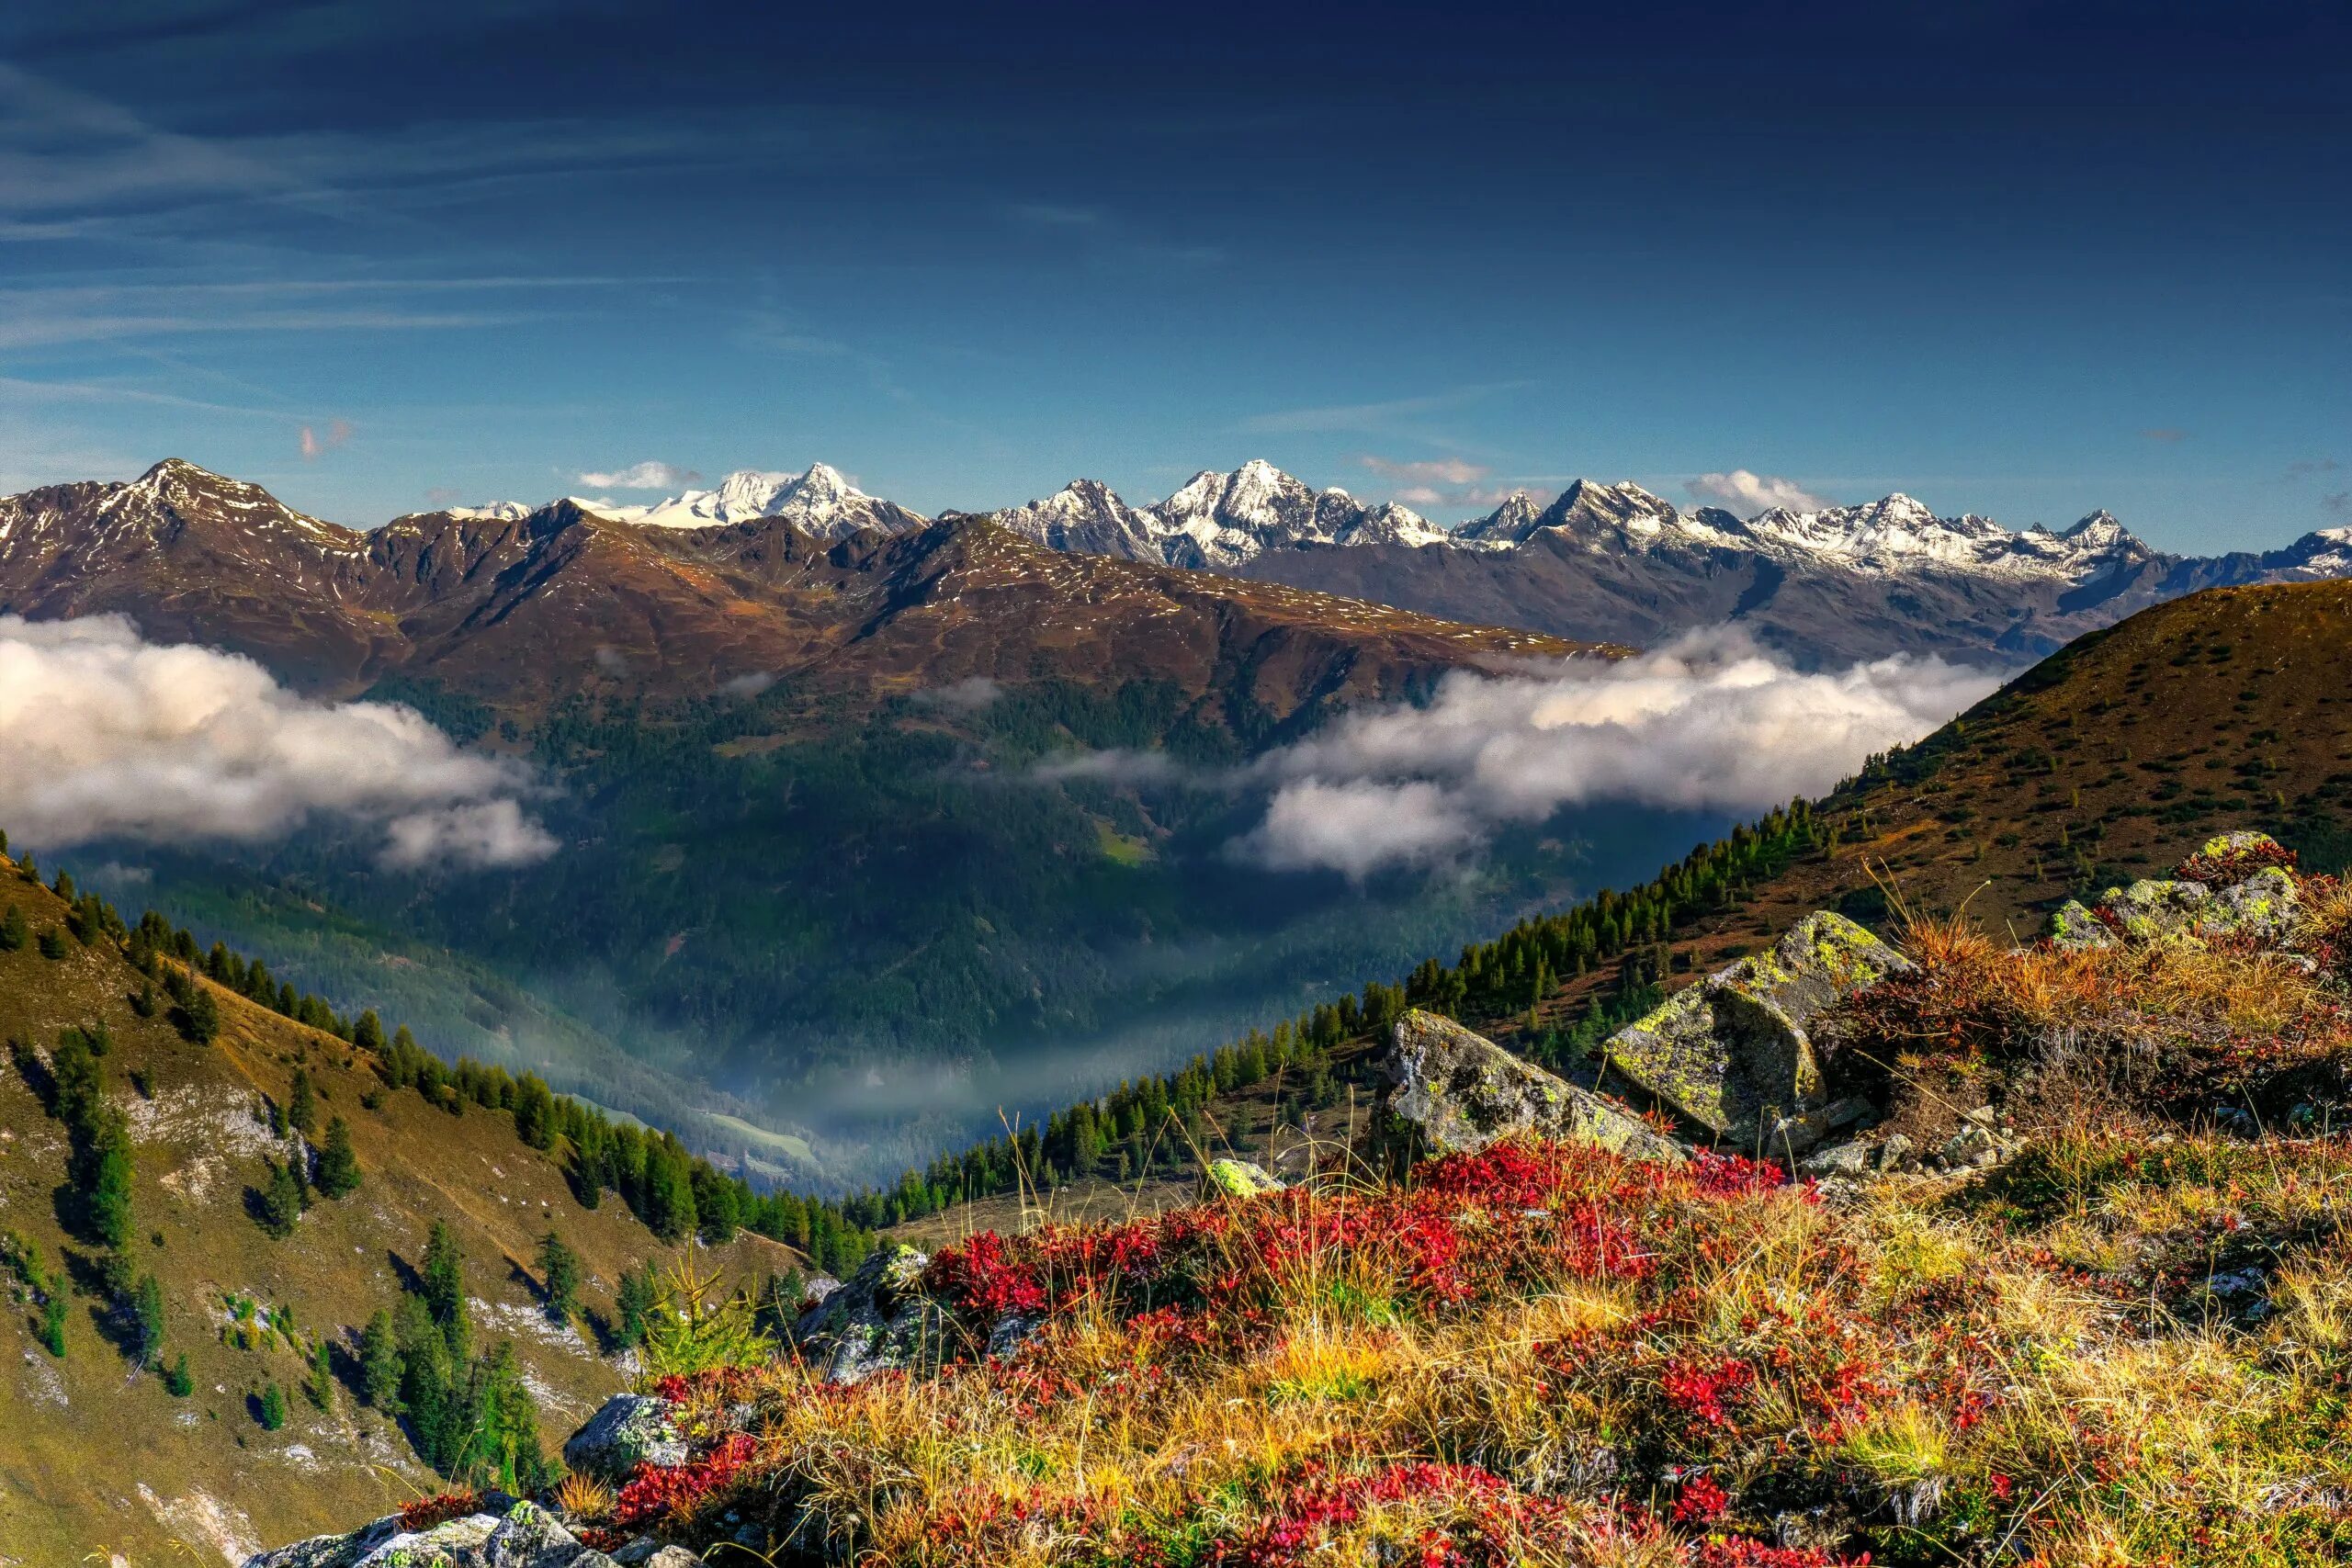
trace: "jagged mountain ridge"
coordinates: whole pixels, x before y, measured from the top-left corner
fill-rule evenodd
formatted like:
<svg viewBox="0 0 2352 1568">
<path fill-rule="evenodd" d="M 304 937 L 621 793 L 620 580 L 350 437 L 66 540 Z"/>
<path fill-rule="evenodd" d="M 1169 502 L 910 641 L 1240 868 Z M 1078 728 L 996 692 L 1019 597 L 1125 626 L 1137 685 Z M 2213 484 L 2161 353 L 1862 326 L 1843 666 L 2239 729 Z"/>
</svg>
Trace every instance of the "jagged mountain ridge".
<svg viewBox="0 0 2352 1568">
<path fill-rule="evenodd" d="M 1367 503 L 1337 488 L 1317 491 L 1261 459 L 1226 474 L 1204 469 L 1162 502 L 1136 508 L 1097 479 L 1078 479 L 1054 495 L 981 515 L 1045 547 L 1217 571 L 1344 594 L 1450 618 L 1522 626 L 1576 638 L 1649 644 L 1696 627 L 1739 620 L 1799 659 L 1814 663 L 1907 651 L 2010 662 L 2039 656 L 2139 608 L 2206 587 L 2352 575 L 2352 529 L 2316 530 L 2280 550 L 2191 558 L 2154 550 L 2102 509 L 2063 530 L 2011 528 L 1981 514 L 1944 517 L 1900 491 L 1872 502 L 1808 511 L 1774 508 L 1747 518 L 1717 506 L 1685 511 L 1634 484 L 1576 480 L 1549 502 L 1515 491 L 1487 515 L 1447 529 L 1395 502 Z M 652 511 L 680 516 L 685 497 Z"/>
<path fill-rule="evenodd" d="M 929 518 L 861 491 L 823 463 L 798 473 L 742 470 L 717 485 L 640 508 L 568 500 L 533 510 L 510 502 L 411 515 L 368 534 L 295 513 L 255 487 L 196 481 L 194 466 L 164 464 L 129 486 L 64 485 L 0 501 L 0 585 L 24 593 L 29 559 L 41 584 L 105 579 L 155 545 L 209 554 L 224 569 L 293 568 L 268 586 L 345 602 L 387 552 L 447 569 L 515 553 L 498 530 L 546 537 L 545 517 L 617 523 L 609 555 L 711 559 L 689 536 L 777 517 L 822 545 L 986 524 L 1057 552 L 1250 578 L 1474 624 L 1519 627 L 1579 641 L 1651 644 L 1694 628 L 1736 622 L 1804 662 L 1824 663 L 1908 651 L 2008 663 L 2030 660 L 2147 605 L 2209 587 L 2352 576 L 2352 529 L 2316 530 L 2279 550 L 2197 558 L 2157 552 L 2101 510 L 2062 531 L 2010 528 L 1980 514 L 1942 517 L 1909 495 L 1809 512 L 1772 509 L 1745 519 L 1718 507 L 1683 511 L 1636 485 L 1577 480 L 1547 504 L 1516 492 L 1486 516 L 1446 530 L 1397 503 L 1365 504 L 1340 489 L 1317 490 L 1260 459 L 1225 475 L 1204 470 L 1164 501 L 1139 509 L 1091 479 L 1015 508 Z M 386 656 L 372 631 L 340 657 L 362 669 Z M 324 626 L 305 623 L 295 634 L 331 637 Z"/>
<path fill-rule="evenodd" d="M 169 459 L 130 484 L 72 483 L 0 500 L 0 612 L 47 617 L 124 612 L 153 637 L 202 642 L 249 654 L 310 691 L 352 693 L 394 671 L 444 679 L 496 707 L 531 711 L 594 682 L 651 695 L 705 694 L 729 681 L 792 675 L 828 690 L 876 694 L 966 679 L 1063 675 L 1091 683 L 1148 677 L 1178 681 L 1195 697 L 1224 681 L 1247 679 L 1251 698 L 1279 716 L 1313 698 L 1388 695 L 1408 681 L 1486 658 L 1572 651 L 1554 637 L 1445 625 L 1430 617 L 1288 588 L 1041 547 L 974 516 L 838 530 L 869 497 L 806 509 L 809 521 L 772 513 L 697 527 L 630 525 L 562 500 L 524 514 L 506 505 L 411 514 L 365 533 L 296 513 L 259 488 Z M 915 515 L 876 502 L 885 519 Z"/>
</svg>

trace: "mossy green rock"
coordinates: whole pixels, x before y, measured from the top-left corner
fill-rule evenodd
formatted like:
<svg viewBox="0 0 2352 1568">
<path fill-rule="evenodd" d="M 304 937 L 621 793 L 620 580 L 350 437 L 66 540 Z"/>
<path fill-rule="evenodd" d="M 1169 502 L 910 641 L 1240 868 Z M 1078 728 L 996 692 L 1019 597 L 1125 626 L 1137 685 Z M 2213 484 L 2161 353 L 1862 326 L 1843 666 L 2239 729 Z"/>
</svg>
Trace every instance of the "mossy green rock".
<svg viewBox="0 0 2352 1568">
<path fill-rule="evenodd" d="M 1515 1134 L 1592 1145 L 1632 1158 L 1673 1163 L 1688 1157 L 1681 1147 L 1620 1107 L 1511 1055 L 1449 1018 L 1415 1010 L 1398 1021 L 1385 1065 L 1390 1082 L 1385 1100 L 1388 1122 L 1413 1134 L 1428 1153 L 1474 1152 Z"/>
<path fill-rule="evenodd" d="M 2115 919 L 2125 940 L 2136 944 L 2196 941 L 2195 924 L 2213 895 L 2205 885 L 2192 881 L 2143 879 L 2123 888 L 2109 888 L 2101 904 Z"/>
<path fill-rule="evenodd" d="M 2195 929 L 2200 936 L 2246 938 L 2266 945 L 2283 942 L 2293 934 L 2302 917 L 2300 889 L 2294 876 L 2276 866 L 2264 869 L 2236 885 L 2218 890 L 2199 912 Z"/>
<path fill-rule="evenodd" d="M 2257 852 L 2277 852 L 2281 848 L 2271 835 L 2258 830 L 2236 830 L 2209 839 L 2199 849 L 2197 858 L 2206 860 L 2223 860 Z"/>
<path fill-rule="evenodd" d="M 1214 1158 L 1204 1168 L 1202 1183 L 1202 1196 L 1206 1199 L 1247 1199 L 1283 1190 L 1285 1184 L 1257 1163 L 1229 1158 Z"/>
<path fill-rule="evenodd" d="M 1604 1048 L 1609 1062 L 1635 1084 L 1699 1124 L 1738 1146 L 1788 1153 L 1818 1139 L 1810 1114 L 1823 1107 L 1825 1080 L 1807 1030 L 1829 1004 L 1914 965 L 1849 919 L 1826 911 L 1808 915 L 1767 952 L 1743 959 L 1678 994 L 1654 1012 L 1611 1037 Z"/>
</svg>

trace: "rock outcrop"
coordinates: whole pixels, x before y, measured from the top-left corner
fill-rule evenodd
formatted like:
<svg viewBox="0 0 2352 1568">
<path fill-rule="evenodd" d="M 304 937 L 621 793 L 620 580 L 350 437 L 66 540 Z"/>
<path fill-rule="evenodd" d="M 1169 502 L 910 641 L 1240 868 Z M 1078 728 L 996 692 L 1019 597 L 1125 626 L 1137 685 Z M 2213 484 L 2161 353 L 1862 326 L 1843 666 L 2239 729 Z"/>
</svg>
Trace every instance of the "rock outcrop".
<svg viewBox="0 0 2352 1568">
<path fill-rule="evenodd" d="M 830 1382 L 858 1383 L 882 1371 L 934 1366 L 945 1350 L 947 1324 L 944 1314 L 920 1289 L 928 1255 L 901 1242 L 885 1241 L 862 1263 L 850 1279 L 803 1314 L 795 1326 L 792 1337 L 806 1359 Z"/>
<path fill-rule="evenodd" d="M 669 1467 L 685 1462 L 688 1446 L 671 1420 L 669 1403 L 658 1397 L 627 1393 L 611 1399 L 563 1445 L 563 1460 L 570 1470 L 618 1484 L 630 1477 L 641 1462 Z"/>
<path fill-rule="evenodd" d="M 543 1506 L 494 1493 L 478 1499 L 474 1511 L 421 1528 L 411 1528 L 400 1515 L 389 1516 L 349 1534 L 316 1538 L 248 1558 L 243 1568 L 697 1568 L 703 1560 L 681 1548 L 662 1546 L 649 1540 L 631 1543 L 614 1555 L 588 1547 Z"/>
<path fill-rule="evenodd" d="M 1830 1003 L 1914 965 L 1866 930 L 1834 912 L 1815 912 L 1791 929 L 1770 951 L 1740 961 L 1678 994 L 1645 1018 L 1611 1036 L 1604 1050 L 1612 1067 L 1700 1126 L 1747 1152 L 1797 1153 L 1813 1145 L 1856 1109 L 1830 1103 L 1808 1029 Z"/>
<path fill-rule="evenodd" d="M 1621 1107 L 1521 1059 L 1448 1018 L 1415 1010 L 1398 1021 L 1385 1066 L 1391 1083 L 1385 1097 L 1385 1120 L 1408 1132 L 1430 1154 L 1473 1152 L 1515 1134 L 1589 1144 L 1636 1158 L 1676 1163 L 1687 1157 L 1682 1148 Z"/>
<path fill-rule="evenodd" d="M 2170 879 L 2145 879 L 2105 891 L 2096 910 L 2071 899 L 2052 915 L 2048 940 L 2064 949 L 2099 948 L 2122 943 L 2142 946 L 2167 943 L 2200 944 L 2211 941 L 2246 941 L 2262 947 L 2277 948 L 2292 941 L 2303 918 L 2300 886 L 2289 869 L 2294 857 L 2267 833 L 2238 831 L 2210 839 Z"/>
</svg>

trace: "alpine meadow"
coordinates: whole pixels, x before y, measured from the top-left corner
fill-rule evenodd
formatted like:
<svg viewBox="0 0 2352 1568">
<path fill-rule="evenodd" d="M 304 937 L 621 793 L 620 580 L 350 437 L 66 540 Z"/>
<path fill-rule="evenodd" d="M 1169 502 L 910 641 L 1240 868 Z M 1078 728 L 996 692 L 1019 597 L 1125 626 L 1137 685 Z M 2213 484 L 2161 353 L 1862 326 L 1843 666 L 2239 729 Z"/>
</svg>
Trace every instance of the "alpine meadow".
<svg viewBox="0 0 2352 1568">
<path fill-rule="evenodd" d="M 1879 6 L 996 8 L 128 0 L 0 18 L 0 1568 L 2261 1568 L 2352 1562 L 2352 313 L 2346 310 L 2352 19 L 2295 1 L 1934 12 Z"/>
</svg>

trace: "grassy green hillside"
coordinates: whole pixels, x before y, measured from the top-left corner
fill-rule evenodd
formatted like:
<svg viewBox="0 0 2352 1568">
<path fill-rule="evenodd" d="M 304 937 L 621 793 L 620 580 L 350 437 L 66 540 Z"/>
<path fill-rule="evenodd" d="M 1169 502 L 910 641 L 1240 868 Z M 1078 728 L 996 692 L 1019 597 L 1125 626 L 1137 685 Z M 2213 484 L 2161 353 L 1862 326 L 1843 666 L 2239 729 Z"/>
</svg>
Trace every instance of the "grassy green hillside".
<svg viewBox="0 0 2352 1568">
<path fill-rule="evenodd" d="M 627 1378 L 601 1337 L 617 1323 L 614 1292 L 627 1269 L 673 1254 L 612 1194 L 585 1209 L 565 1168 L 575 1153 L 560 1139 L 544 1153 L 521 1139 L 514 1116 L 451 1093 L 439 1104 L 385 1082 L 385 1058 L 200 977 L 192 984 L 219 1014 L 218 1035 L 198 1044 L 174 1023 L 172 1005 L 107 932 L 72 936 L 73 906 L 0 857 L 0 918 L 13 908 L 24 922 L 23 945 L 0 953 L 0 1028 L 13 1060 L 0 1066 L 0 1227 L 8 1258 L 0 1289 L 0 1561 L 69 1564 L 94 1551 L 136 1564 L 234 1560 L 259 1542 L 300 1537 L 442 1487 L 399 1427 L 360 1402 L 356 1332 L 413 1281 L 436 1220 L 457 1239 L 477 1348 L 511 1339 L 550 1448 Z M 108 1040 L 96 1064 L 103 1105 L 124 1117 L 130 1167 L 121 1271 L 155 1280 L 160 1352 L 143 1365 L 136 1306 L 119 1303 L 105 1246 L 74 1180 L 69 1127 L 46 1107 L 64 1031 Z M 256 1216 L 272 1171 L 296 1146 L 273 1130 L 270 1107 L 292 1108 L 298 1071 L 310 1082 L 319 1132 L 343 1119 L 362 1179 L 339 1201 L 319 1193 L 280 1240 Z M 551 1229 L 582 1258 L 583 1314 L 561 1325 L 542 1306 L 536 1253 Z M 792 1249 L 741 1231 L 709 1256 L 733 1277 L 755 1281 L 803 1261 Z M 334 1379 L 323 1408 L 302 1393 L 310 1354 L 323 1341 Z M 282 1428 L 265 1429 L 259 1401 L 275 1383 L 288 1406 Z M 175 1396 L 165 1375 L 185 1355 L 190 1391 Z M 45 1343 L 54 1317 L 62 1355 Z"/>
</svg>

